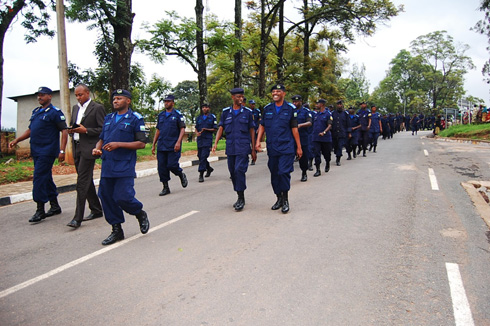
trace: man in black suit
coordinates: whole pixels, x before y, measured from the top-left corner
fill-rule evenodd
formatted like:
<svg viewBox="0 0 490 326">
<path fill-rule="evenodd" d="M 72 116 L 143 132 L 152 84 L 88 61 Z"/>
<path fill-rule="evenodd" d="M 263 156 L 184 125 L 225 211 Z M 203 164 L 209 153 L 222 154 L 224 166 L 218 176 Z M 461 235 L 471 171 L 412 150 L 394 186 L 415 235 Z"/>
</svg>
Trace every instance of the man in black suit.
<svg viewBox="0 0 490 326">
<path fill-rule="evenodd" d="M 99 136 L 102 130 L 106 113 L 102 105 L 91 100 L 89 88 L 83 84 L 79 84 L 75 89 L 75 95 L 79 103 L 73 106 L 71 119 L 70 123 L 72 127 L 69 132 L 73 137 L 73 150 L 76 169 L 78 174 L 76 187 L 77 195 L 75 215 L 72 221 L 67 224 L 68 227 L 78 228 L 82 222 L 103 216 L 101 204 L 97 195 L 93 179 L 93 172 L 96 158 L 92 155 L 92 151 L 99 139 Z M 88 202 L 91 212 L 87 217 L 83 218 L 86 200 Z"/>
</svg>

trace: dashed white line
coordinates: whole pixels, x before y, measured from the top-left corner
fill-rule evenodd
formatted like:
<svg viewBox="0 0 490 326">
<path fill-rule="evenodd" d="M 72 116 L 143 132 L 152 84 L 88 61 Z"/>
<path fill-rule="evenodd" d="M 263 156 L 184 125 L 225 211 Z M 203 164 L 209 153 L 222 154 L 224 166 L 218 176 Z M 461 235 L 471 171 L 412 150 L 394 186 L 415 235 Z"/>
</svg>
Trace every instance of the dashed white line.
<svg viewBox="0 0 490 326">
<path fill-rule="evenodd" d="M 88 260 L 98 256 L 111 250 L 115 249 L 124 245 L 143 236 L 143 234 L 138 234 L 131 237 L 104 248 L 85 256 L 59 267 L 39 276 L 17 285 L 7 289 L 0 292 L 0 298 L 7 296 L 27 287 L 50 277 L 82 263 Z M 168 221 L 150 229 L 147 234 L 151 233 L 177 222 L 199 212 L 197 211 L 190 211 L 190 212 Z"/>
<path fill-rule="evenodd" d="M 429 177 L 432 189 L 433 190 L 439 190 L 439 188 L 435 174 L 433 169 L 432 168 L 428 168 L 429 173 Z"/>
<path fill-rule="evenodd" d="M 424 149 L 424 154 L 426 157 L 430 155 L 429 154 L 428 151 Z"/>
<path fill-rule="evenodd" d="M 460 272 L 458 264 L 450 263 L 446 263 L 447 274 L 449 282 L 454 314 L 455 322 L 456 326 L 474 326 L 474 322 L 468 300 L 465 291 Z"/>
</svg>

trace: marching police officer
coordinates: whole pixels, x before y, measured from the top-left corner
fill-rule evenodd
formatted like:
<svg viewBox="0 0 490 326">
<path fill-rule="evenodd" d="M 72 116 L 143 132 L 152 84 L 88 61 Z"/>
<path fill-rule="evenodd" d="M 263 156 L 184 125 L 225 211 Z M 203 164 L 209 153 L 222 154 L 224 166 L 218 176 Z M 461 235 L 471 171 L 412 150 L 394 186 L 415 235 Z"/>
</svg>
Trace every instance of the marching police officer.
<svg viewBox="0 0 490 326">
<path fill-rule="evenodd" d="M 187 187 L 188 183 L 186 176 L 179 164 L 179 160 L 181 156 L 181 148 L 182 142 L 185 132 L 185 125 L 184 118 L 180 112 L 174 109 L 174 103 L 175 97 L 172 95 L 167 95 L 164 101 L 165 110 L 158 115 L 158 120 L 152 146 L 152 154 L 155 155 L 155 145 L 157 145 L 157 157 L 159 178 L 163 185 L 163 189 L 158 196 L 165 196 L 171 192 L 168 183 L 170 179 L 170 172 L 179 177 L 183 188 Z"/>
<path fill-rule="evenodd" d="M 352 152 L 353 157 L 356 158 L 356 148 L 358 144 L 359 140 L 359 130 L 361 127 L 359 116 L 355 114 L 355 110 L 353 107 L 349 107 L 349 116 L 351 128 L 351 138 L 348 139 L 348 143 L 347 150 L 348 156 L 347 160 L 351 160 L 352 159 L 351 152 Z"/>
<path fill-rule="evenodd" d="M 379 112 L 377 112 L 377 109 L 375 105 L 371 105 L 371 122 L 369 127 L 369 131 L 371 143 L 369 150 L 373 149 L 373 152 L 376 152 L 377 142 L 380 135 L 383 131 L 381 119 L 381 116 Z"/>
<path fill-rule="evenodd" d="M 300 169 L 302 170 L 302 174 L 301 181 L 306 183 L 307 179 L 307 173 L 309 165 L 309 140 L 311 132 L 312 122 L 312 115 L 309 109 L 303 106 L 302 97 L 299 95 L 294 95 L 292 98 L 292 103 L 296 108 L 298 128 L 300 139 L 301 146 L 303 154 L 299 161 Z"/>
<path fill-rule="evenodd" d="M 255 134 L 252 110 L 244 106 L 244 90 L 241 88 L 235 88 L 230 91 L 233 105 L 223 109 L 221 116 L 213 150 L 215 153 L 219 141 L 224 131 L 226 134 L 226 151 L 228 166 L 234 189 L 239 197 L 233 206 L 236 211 L 240 211 L 244 208 L 245 202 L 244 192 L 246 188 L 246 172 L 248 168 L 248 155 L 252 154 L 252 160 L 256 161 L 256 152 L 254 147 L 255 139 Z"/>
<path fill-rule="evenodd" d="M 291 173 L 294 169 L 294 160 L 296 155 L 300 159 L 303 155 L 298 129 L 297 114 L 293 105 L 285 101 L 286 90 L 283 84 L 276 84 L 271 90 L 273 102 L 267 105 L 264 109 L 264 113 L 258 133 L 258 140 L 266 133 L 268 165 L 271 175 L 271 182 L 273 190 L 277 197 L 277 201 L 270 209 L 275 210 L 281 208 L 281 213 L 288 213 L 290 208 L 288 198 L 288 193 L 290 186 Z M 256 144 L 256 150 L 261 152 L 261 145 L 259 141 Z"/>
<path fill-rule="evenodd" d="M 332 136 L 333 146 L 336 157 L 336 165 L 339 166 L 341 165 L 340 160 L 341 160 L 343 147 L 346 147 L 348 139 L 351 137 L 351 133 L 350 120 L 347 112 L 344 110 L 343 101 L 339 100 L 336 104 L 337 106 L 336 110 L 332 111 Z"/>
<path fill-rule="evenodd" d="M 253 99 L 248 101 L 250 108 L 251 109 L 253 113 L 254 125 L 255 135 L 255 139 L 257 139 L 257 134 L 260 123 L 261 117 L 262 116 L 261 113 L 260 109 L 256 108 L 256 103 Z M 255 165 L 255 161 L 253 160 L 252 159 L 251 165 Z"/>
<path fill-rule="evenodd" d="M 149 221 L 146 213 L 143 209 L 143 204 L 135 198 L 134 184 L 136 159 L 136 150 L 144 148 L 147 138 L 144 120 L 140 114 L 130 110 L 131 94 L 128 90 L 118 89 L 112 93 L 113 101 L 113 107 L 116 112 L 110 114 L 105 117 L 104 126 L 98 142 L 92 152 L 94 156 L 102 156 L 102 168 L 98 194 L 100 198 L 106 220 L 112 227 L 112 232 L 106 239 L 102 241 L 102 245 L 108 245 L 124 239 L 124 234 L 121 224 L 125 222 L 123 211 L 136 216 L 139 223 L 141 233 L 146 234 L 149 229 Z"/>
<path fill-rule="evenodd" d="M 32 193 L 33 199 L 37 205 L 36 213 L 28 220 L 32 223 L 40 222 L 47 217 L 62 213 L 57 199 L 58 193 L 52 177 L 52 167 L 56 158 L 61 162 L 65 159 L 65 149 L 67 141 L 67 128 L 65 116 L 60 109 L 52 105 L 52 90 L 47 87 L 40 87 L 36 93 L 40 106 L 34 109 L 32 112 L 28 129 L 20 136 L 10 142 L 9 147 L 12 148 L 19 142 L 24 140 L 30 137 L 30 147 L 31 153 L 34 163 L 33 188 Z M 51 207 L 46 213 L 44 207 L 49 200 Z M 61 147 L 60 144 L 60 130 L 62 132 Z"/>
<path fill-rule="evenodd" d="M 330 112 L 326 108 L 326 101 L 323 99 L 319 99 L 316 104 L 319 110 L 314 118 L 313 127 L 313 137 L 314 151 L 316 171 L 313 177 L 317 177 L 321 175 L 320 167 L 321 163 L 321 156 L 322 154 L 326 162 L 325 168 L 325 172 L 328 172 L 330 168 L 330 164 L 332 147 L 332 135 L 331 137 L 332 118 Z"/>
<path fill-rule="evenodd" d="M 197 118 L 195 127 L 196 129 L 197 141 L 199 164 L 198 168 L 199 176 L 199 182 L 204 182 L 204 171 L 206 173 L 205 177 L 209 177 L 214 170 L 210 165 L 207 159 L 209 156 L 212 146 L 213 134 L 217 129 L 216 116 L 210 113 L 210 109 L 209 104 L 205 103 L 202 106 L 202 114 Z"/>
<path fill-rule="evenodd" d="M 371 121 L 371 112 L 367 109 L 367 105 L 364 101 L 360 103 L 360 109 L 357 114 L 359 116 L 359 120 L 361 125 L 360 131 L 359 148 L 357 154 L 359 155 L 362 149 L 363 153 L 363 157 L 366 157 L 366 153 L 369 141 L 369 132 Z"/>
</svg>

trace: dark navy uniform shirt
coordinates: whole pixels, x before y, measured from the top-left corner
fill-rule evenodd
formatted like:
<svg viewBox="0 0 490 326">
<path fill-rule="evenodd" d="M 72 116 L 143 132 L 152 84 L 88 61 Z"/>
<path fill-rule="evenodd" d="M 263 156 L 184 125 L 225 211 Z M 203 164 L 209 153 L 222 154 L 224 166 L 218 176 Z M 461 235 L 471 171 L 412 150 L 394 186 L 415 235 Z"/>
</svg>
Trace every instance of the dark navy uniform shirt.
<svg viewBox="0 0 490 326">
<path fill-rule="evenodd" d="M 334 110 L 332 113 L 332 137 L 339 138 L 347 138 L 349 132 L 350 133 L 351 131 L 350 120 L 348 115 L 349 115 L 347 111 L 343 110 L 342 111 Z"/>
<path fill-rule="evenodd" d="M 298 125 L 308 122 L 312 122 L 313 120 L 311 111 L 307 108 L 302 106 L 299 110 L 296 110 L 297 114 L 297 121 Z M 308 137 L 310 133 L 311 135 L 312 129 L 312 127 L 304 127 L 298 129 L 300 137 L 300 143 L 305 145 L 308 141 Z"/>
<path fill-rule="evenodd" d="M 197 119 L 195 128 L 199 133 L 203 128 L 210 129 L 217 129 L 216 115 L 212 114 L 208 114 L 207 116 L 201 114 Z M 197 144 L 198 148 L 205 147 L 211 147 L 213 138 L 213 132 L 205 130 L 201 132 L 201 136 L 197 137 Z"/>
<path fill-rule="evenodd" d="M 251 140 L 250 129 L 254 128 L 253 115 L 252 110 L 246 107 L 241 107 L 241 108 L 236 115 L 232 107 L 223 109 L 219 124 L 220 127 L 223 127 L 226 134 L 226 155 L 247 155 L 251 153 Z"/>
<path fill-rule="evenodd" d="M 46 108 L 38 107 L 32 111 L 29 125 L 30 133 L 31 156 L 51 156 L 58 157 L 60 150 L 60 131 L 67 128 L 66 119 L 61 110 L 51 104 Z"/>
<path fill-rule="evenodd" d="M 357 113 L 358 114 L 361 126 L 361 128 L 359 128 L 363 131 L 367 131 L 368 130 L 369 122 L 370 118 L 371 120 L 371 115 L 370 111 L 360 109 Z"/>
<path fill-rule="evenodd" d="M 330 113 L 326 108 L 323 112 L 318 111 L 315 116 L 314 118 L 313 129 L 313 141 L 324 142 L 332 142 L 332 137 L 330 129 L 329 131 L 323 136 L 318 135 L 323 132 L 327 129 L 328 125 L 332 125 L 332 117 Z"/>
<path fill-rule="evenodd" d="M 129 109 L 127 113 L 116 122 L 117 111 L 106 116 L 102 132 L 99 137 L 103 140 L 104 145 L 111 142 L 131 142 L 136 141 L 147 142 L 147 137 L 144 120 L 140 114 Z M 136 159 L 136 150 L 122 148 L 118 148 L 110 152 L 103 150 L 102 160 L 103 160 L 101 173 L 101 177 L 136 177 L 135 169 Z"/>
<path fill-rule="evenodd" d="M 295 106 L 288 102 L 284 102 L 278 111 L 274 102 L 267 105 L 264 109 L 264 113 L 261 122 L 265 129 L 266 136 L 267 152 L 269 156 L 276 156 L 286 154 L 295 154 L 295 141 L 292 132 L 292 128 L 297 128 L 298 124 Z"/>
<path fill-rule="evenodd" d="M 359 133 L 359 129 L 361 128 L 353 129 L 352 129 L 360 125 L 360 119 L 358 115 L 356 114 L 352 114 L 354 115 L 349 115 L 350 120 L 351 130 L 352 135 L 354 136 L 354 135 Z"/>
<path fill-rule="evenodd" d="M 261 117 L 261 113 L 260 109 L 256 108 L 253 110 L 254 124 L 254 128 L 256 132 L 259 126 Z"/>
<path fill-rule="evenodd" d="M 181 113 L 177 110 L 173 109 L 168 116 L 165 111 L 161 112 L 158 116 L 158 120 L 156 128 L 160 131 L 157 143 L 157 151 L 173 151 L 176 143 L 179 137 L 181 128 L 185 128 L 184 118 Z"/>
<path fill-rule="evenodd" d="M 373 132 L 380 132 L 380 125 L 379 123 L 381 119 L 381 116 L 379 112 L 376 112 L 371 114 L 371 122 L 370 131 Z"/>
</svg>

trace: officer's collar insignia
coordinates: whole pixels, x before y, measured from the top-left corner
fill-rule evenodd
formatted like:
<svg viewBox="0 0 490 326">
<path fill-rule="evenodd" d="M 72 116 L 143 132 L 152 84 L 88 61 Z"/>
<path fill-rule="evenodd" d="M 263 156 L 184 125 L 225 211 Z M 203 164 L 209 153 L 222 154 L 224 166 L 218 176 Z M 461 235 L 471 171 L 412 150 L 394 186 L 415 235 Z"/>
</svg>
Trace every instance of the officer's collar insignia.
<svg viewBox="0 0 490 326">
<path fill-rule="evenodd" d="M 129 114 L 127 114 L 126 113 L 125 118 L 128 118 L 129 116 Z"/>
</svg>

